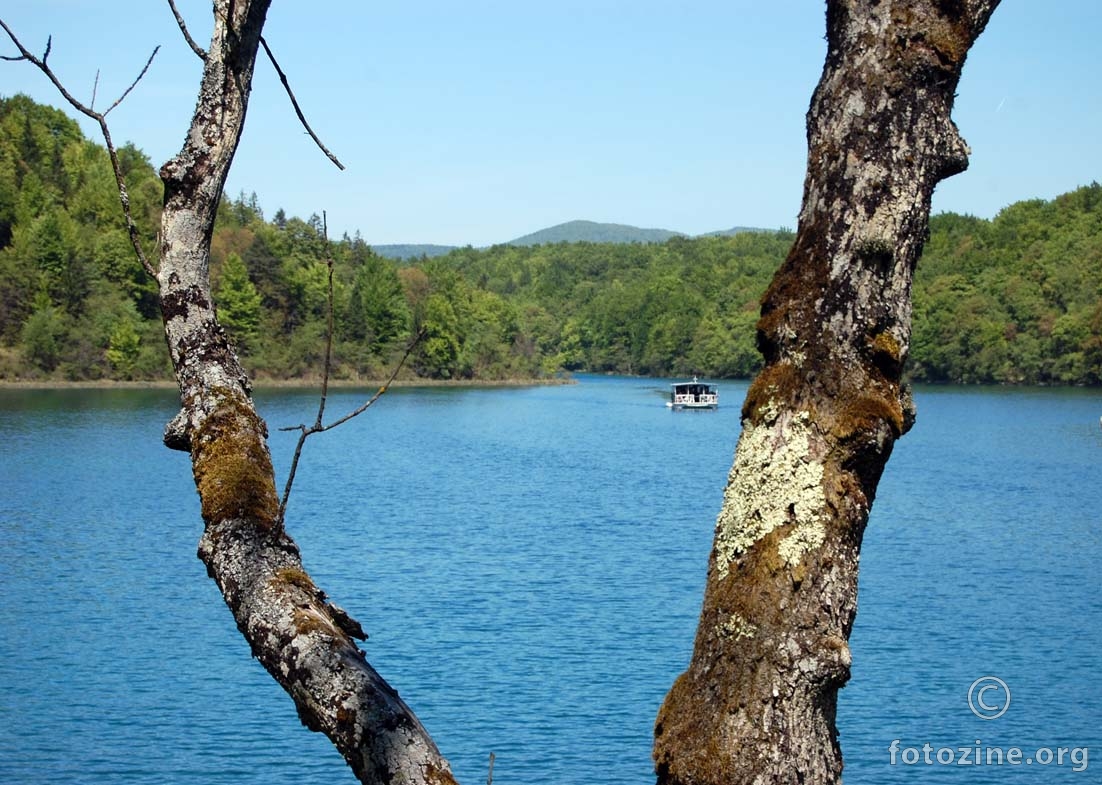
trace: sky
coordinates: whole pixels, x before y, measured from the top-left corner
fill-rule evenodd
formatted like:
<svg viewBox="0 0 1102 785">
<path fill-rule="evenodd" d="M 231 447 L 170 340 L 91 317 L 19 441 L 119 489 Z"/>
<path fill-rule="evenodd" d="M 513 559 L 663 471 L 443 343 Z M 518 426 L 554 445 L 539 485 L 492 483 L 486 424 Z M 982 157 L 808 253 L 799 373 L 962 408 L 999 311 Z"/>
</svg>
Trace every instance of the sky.
<svg viewBox="0 0 1102 785">
<path fill-rule="evenodd" d="M 306 137 L 270 63 L 258 62 L 246 129 L 226 187 L 230 195 L 255 192 L 268 218 L 281 208 L 291 217 L 326 213 L 332 237 L 359 232 L 369 244 L 422 243 L 485 246 L 577 218 L 697 234 L 739 226 L 795 228 L 806 161 L 805 114 L 825 56 L 825 5 L 819 0 L 553 0 L 332 0 L 320 2 L 274 1 L 264 32 L 314 130 L 347 167 L 342 173 Z M 969 170 L 939 185 L 933 209 L 990 217 L 1015 200 L 1052 197 L 1102 178 L 1102 4 L 1094 0 L 1004 0 L 967 60 L 953 116 L 973 151 Z M 103 108 L 130 84 L 156 45 L 162 46 L 147 76 L 109 118 L 115 143 L 134 142 L 158 166 L 180 149 L 195 101 L 202 64 L 186 45 L 165 2 L 154 0 L 3 0 L 0 16 L 32 51 L 41 53 L 52 34 L 50 63 L 73 92 L 88 101 L 99 71 L 98 108 Z M 62 105 L 52 85 L 30 64 L 0 62 L 0 96 L 24 92 L 39 102 Z M 194 37 L 205 45 L 211 29 L 210 0 L 178 0 Z M 85 134 L 98 139 L 98 129 L 83 119 Z M 0 54 L 15 53 L 3 38 Z"/>
</svg>

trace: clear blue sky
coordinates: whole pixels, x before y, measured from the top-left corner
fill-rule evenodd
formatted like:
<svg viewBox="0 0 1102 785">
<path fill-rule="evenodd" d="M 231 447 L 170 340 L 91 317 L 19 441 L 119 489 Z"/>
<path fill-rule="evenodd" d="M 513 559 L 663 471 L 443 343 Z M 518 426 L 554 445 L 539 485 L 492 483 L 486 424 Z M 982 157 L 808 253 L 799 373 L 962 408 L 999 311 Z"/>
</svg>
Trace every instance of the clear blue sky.
<svg viewBox="0 0 1102 785">
<path fill-rule="evenodd" d="M 304 134 L 269 63 L 258 64 L 247 129 L 228 183 L 229 193 L 256 191 L 269 218 L 280 207 L 301 218 L 327 210 L 332 233 L 360 231 L 370 243 L 492 244 L 575 218 L 701 233 L 736 226 L 795 227 L 805 164 L 804 115 L 824 58 L 824 4 L 815 0 L 677 2 L 668 0 L 275 1 L 265 32 L 315 130 L 349 168 L 338 172 Z M 934 208 L 990 217 L 1012 201 L 1053 196 L 1102 178 L 1102 4 L 1094 0 L 1004 0 L 966 64 L 954 117 L 973 150 L 971 169 L 939 186 Z M 147 78 L 110 119 L 116 141 L 133 141 L 159 166 L 180 147 L 194 101 L 201 65 L 183 42 L 166 4 L 155 0 L 4 0 L 0 16 L 40 53 L 49 34 L 54 38 L 50 62 L 74 92 L 87 99 L 99 68 L 101 108 L 130 82 L 156 44 L 163 46 Z M 59 106 L 53 87 L 28 64 L 0 63 L 0 94 L 24 93 Z M 210 28 L 210 2 L 179 0 L 194 35 L 205 44 Z"/>
</svg>

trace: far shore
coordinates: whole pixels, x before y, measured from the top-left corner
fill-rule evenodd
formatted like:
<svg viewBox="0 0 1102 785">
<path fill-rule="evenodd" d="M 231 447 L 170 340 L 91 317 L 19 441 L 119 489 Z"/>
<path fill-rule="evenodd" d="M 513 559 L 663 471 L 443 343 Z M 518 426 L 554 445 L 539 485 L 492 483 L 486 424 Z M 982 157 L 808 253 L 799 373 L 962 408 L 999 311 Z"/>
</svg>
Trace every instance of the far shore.
<svg viewBox="0 0 1102 785">
<path fill-rule="evenodd" d="M 170 380 L 156 380 L 128 381 L 103 379 L 74 381 L 56 380 L 0 380 L 0 390 L 8 389 L 12 390 L 115 389 L 154 389 L 177 390 L 177 382 Z M 407 379 L 391 381 L 388 388 L 447 387 L 463 387 L 474 388 L 552 386 L 573 384 L 577 381 L 570 377 L 554 377 L 552 378 L 488 380 L 471 379 L 449 380 L 419 379 Z M 253 389 L 312 389 L 319 390 L 323 381 L 319 378 L 298 378 L 294 379 L 252 379 Z M 384 385 L 385 380 L 351 379 L 331 379 L 328 384 L 330 389 L 376 389 Z"/>
</svg>

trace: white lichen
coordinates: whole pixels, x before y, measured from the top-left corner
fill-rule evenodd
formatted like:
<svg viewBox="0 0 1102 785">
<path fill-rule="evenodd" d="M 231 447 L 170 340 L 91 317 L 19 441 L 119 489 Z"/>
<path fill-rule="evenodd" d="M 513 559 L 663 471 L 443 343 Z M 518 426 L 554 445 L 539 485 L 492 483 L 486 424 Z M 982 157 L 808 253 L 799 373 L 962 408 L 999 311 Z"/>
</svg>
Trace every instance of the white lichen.
<svg viewBox="0 0 1102 785">
<path fill-rule="evenodd" d="M 797 565 L 805 553 L 822 545 L 826 538 L 825 526 L 821 520 L 814 520 L 810 522 L 797 524 L 794 530 L 778 543 L 778 552 L 785 563 L 791 566 Z"/>
<path fill-rule="evenodd" d="M 738 614 L 732 614 L 729 618 L 717 626 L 717 630 L 721 637 L 736 640 L 744 638 L 753 638 L 758 629 L 757 626 L 752 624 Z"/>
<path fill-rule="evenodd" d="M 781 526 L 792 525 L 794 529 L 779 543 L 779 555 L 788 564 L 795 565 L 805 553 L 822 544 L 825 538 L 825 528 L 822 518 L 826 504 L 822 481 L 824 470 L 812 447 L 809 412 L 804 411 L 790 417 L 782 417 L 772 424 L 751 425 L 741 434 L 716 525 L 715 545 L 717 570 L 721 579 L 728 574 L 731 563 L 769 533 Z"/>
</svg>

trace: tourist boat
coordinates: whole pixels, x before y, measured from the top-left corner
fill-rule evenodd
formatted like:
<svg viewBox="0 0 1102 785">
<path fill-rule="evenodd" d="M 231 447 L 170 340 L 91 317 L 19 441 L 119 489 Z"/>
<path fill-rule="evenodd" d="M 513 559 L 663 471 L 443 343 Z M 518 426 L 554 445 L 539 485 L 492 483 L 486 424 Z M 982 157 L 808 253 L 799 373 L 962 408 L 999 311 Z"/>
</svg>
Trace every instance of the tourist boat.
<svg viewBox="0 0 1102 785">
<path fill-rule="evenodd" d="M 672 390 L 670 399 L 665 405 L 673 410 L 692 409 L 716 409 L 718 405 L 718 389 L 713 385 L 701 382 L 694 376 L 692 382 L 681 382 L 672 384 Z"/>
</svg>

